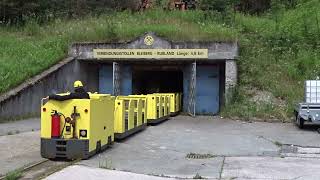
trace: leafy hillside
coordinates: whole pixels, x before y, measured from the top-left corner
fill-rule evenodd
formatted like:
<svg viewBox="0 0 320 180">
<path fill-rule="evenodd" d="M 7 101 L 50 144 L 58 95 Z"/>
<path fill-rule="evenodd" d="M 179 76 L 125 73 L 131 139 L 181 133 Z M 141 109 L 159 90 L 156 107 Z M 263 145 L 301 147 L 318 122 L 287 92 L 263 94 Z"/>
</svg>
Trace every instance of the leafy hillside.
<svg viewBox="0 0 320 180">
<path fill-rule="evenodd" d="M 221 13 L 213 11 L 188 11 L 184 12 L 176 11 L 150 10 L 142 13 L 122 12 L 116 12 L 95 16 L 91 16 L 75 19 L 56 19 L 40 26 L 36 21 L 31 19 L 23 26 L 0 26 L 0 94 L 5 92 L 31 77 L 61 60 L 66 54 L 68 47 L 72 42 L 87 41 L 126 41 L 134 38 L 148 31 L 153 31 L 161 36 L 175 40 L 202 41 L 216 40 L 221 41 L 238 41 L 241 47 L 239 66 L 239 87 L 235 90 L 236 95 L 221 113 L 225 116 L 236 116 L 244 118 L 256 117 L 261 118 L 280 118 L 288 121 L 295 102 L 302 100 L 303 96 L 303 80 L 308 79 L 314 79 L 320 75 L 320 0 L 301 0 L 296 7 L 288 9 L 281 7 L 273 9 L 259 16 L 246 15 L 229 11 Z"/>
<path fill-rule="evenodd" d="M 262 17 L 254 17 L 237 14 L 235 22 L 235 27 L 240 35 L 240 45 L 241 47 L 239 88 L 233 103 L 229 105 L 225 111 L 226 115 L 246 117 L 275 118 L 280 118 L 287 121 L 292 115 L 294 104 L 299 101 L 303 100 L 304 80 L 309 79 L 316 79 L 320 74 L 320 7 L 320 0 L 311 0 L 300 4 L 294 9 L 268 14 Z"/>
</svg>

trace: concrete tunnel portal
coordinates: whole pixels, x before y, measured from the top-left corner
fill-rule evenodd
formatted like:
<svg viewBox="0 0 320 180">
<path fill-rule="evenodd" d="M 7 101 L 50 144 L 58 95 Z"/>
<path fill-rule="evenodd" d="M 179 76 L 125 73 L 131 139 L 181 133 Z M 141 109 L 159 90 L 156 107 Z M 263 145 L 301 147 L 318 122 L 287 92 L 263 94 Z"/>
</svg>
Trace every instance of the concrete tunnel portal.
<svg viewBox="0 0 320 180">
<path fill-rule="evenodd" d="M 237 42 L 173 42 L 163 38 L 159 37 L 154 33 L 147 33 L 132 41 L 123 43 L 76 43 L 71 46 L 68 58 L 27 82 L 33 82 L 18 87 L 4 95 L 0 98 L 1 107 L 0 112 L 0 118 L 9 119 L 29 116 L 39 116 L 40 99 L 50 94 L 63 92 L 72 90 L 72 82 L 75 80 L 80 80 L 84 82 L 88 91 L 93 92 L 105 93 L 115 95 L 119 95 L 177 92 L 183 92 L 183 111 L 195 115 L 211 115 L 219 113 L 221 106 L 228 101 L 237 82 L 237 68 L 238 46 Z M 21 105 L 21 101 L 31 104 L 27 107 Z M 12 111 L 9 109 L 15 109 L 19 111 Z M 39 101 L 34 101 L 34 99 L 39 99 Z"/>
<path fill-rule="evenodd" d="M 118 44 L 92 43 L 84 43 L 74 44 L 72 54 L 80 61 L 90 62 L 98 64 L 99 74 L 99 86 L 98 91 L 101 93 L 107 93 L 115 95 L 143 94 L 164 92 L 182 92 L 183 96 L 183 111 L 194 115 L 198 114 L 211 115 L 219 113 L 221 107 L 227 100 L 228 94 L 235 85 L 237 80 L 237 70 L 236 61 L 238 54 L 238 46 L 236 42 L 172 42 L 162 38 L 153 33 L 146 33 L 146 34 L 130 42 Z"/>
</svg>

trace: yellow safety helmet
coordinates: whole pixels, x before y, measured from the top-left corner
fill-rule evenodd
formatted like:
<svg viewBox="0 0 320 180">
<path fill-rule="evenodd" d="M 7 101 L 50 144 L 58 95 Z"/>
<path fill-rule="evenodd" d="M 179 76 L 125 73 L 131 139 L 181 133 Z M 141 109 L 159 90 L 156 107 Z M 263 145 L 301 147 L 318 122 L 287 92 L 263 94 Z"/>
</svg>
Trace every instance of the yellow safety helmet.
<svg viewBox="0 0 320 180">
<path fill-rule="evenodd" d="M 75 81 L 74 84 L 74 88 L 76 88 L 83 87 L 83 86 L 82 82 L 78 80 L 79 81 Z"/>
</svg>

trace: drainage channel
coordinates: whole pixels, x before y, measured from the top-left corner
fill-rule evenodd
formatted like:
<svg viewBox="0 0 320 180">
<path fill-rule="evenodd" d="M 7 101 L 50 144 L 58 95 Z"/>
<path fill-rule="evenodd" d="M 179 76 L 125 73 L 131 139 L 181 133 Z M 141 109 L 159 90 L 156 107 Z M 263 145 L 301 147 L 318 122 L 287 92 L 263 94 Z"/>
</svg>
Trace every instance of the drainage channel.
<svg viewBox="0 0 320 180">
<path fill-rule="evenodd" d="M 194 153 L 190 153 L 186 155 L 186 158 L 189 159 L 208 159 L 216 157 L 215 155 L 209 154 L 200 154 Z"/>
<path fill-rule="evenodd" d="M 297 157 L 314 158 L 320 158 L 320 147 L 306 147 L 295 145 L 288 145 L 286 144 L 281 146 L 280 154 L 281 156 L 292 157 Z"/>
</svg>

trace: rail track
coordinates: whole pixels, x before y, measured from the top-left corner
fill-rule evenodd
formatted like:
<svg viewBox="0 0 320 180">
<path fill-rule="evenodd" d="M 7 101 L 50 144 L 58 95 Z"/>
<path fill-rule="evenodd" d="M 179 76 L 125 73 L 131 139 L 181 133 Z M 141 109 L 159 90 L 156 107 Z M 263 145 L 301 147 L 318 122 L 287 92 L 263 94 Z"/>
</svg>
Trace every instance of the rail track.
<svg viewBox="0 0 320 180">
<path fill-rule="evenodd" d="M 68 166 L 75 164 L 77 162 L 80 160 L 66 161 L 46 160 L 48 159 L 35 163 L 25 167 L 17 170 L 19 172 L 21 172 L 21 177 L 18 179 L 25 180 L 35 180 L 42 179 L 54 173 L 63 169 Z M 0 180 L 2 180 L 6 179 L 6 176 L 2 176 L 1 178 L 0 176 Z"/>
</svg>

